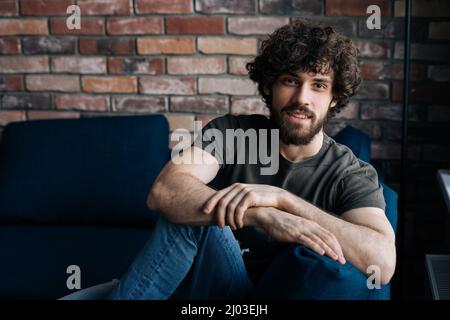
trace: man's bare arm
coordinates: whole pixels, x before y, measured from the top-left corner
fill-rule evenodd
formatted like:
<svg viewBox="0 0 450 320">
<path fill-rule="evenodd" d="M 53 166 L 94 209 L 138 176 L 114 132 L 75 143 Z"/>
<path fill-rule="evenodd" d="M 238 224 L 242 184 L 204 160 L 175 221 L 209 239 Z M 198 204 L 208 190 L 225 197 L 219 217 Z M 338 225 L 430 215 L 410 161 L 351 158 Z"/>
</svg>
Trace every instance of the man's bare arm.
<svg viewBox="0 0 450 320">
<path fill-rule="evenodd" d="M 150 209 L 156 210 L 167 219 L 174 223 L 197 225 L 216 225 L 216 218 L 212 215 L 206 215 L 202 214 L 202 207 L 217 191 L 206 185 L 217 175 L 219 169 L 219 165 L 216 159 L 208 153 L 197 147 L 192 147 L 184 151 L 181 156 L 177 156 L 167 163 L 155 181 L 148 195 L 147 204 Z M 246 212 L 246 217 L 244 224 L 249 225 L 254 223 L 253 216 L 255 209 L 251 209 Z M 202 159 L 201 163 L 195 163 L 193 159 Z"/>
<path fill-rule="evenodd" d="M 382 209 L 371 207 L 359 208 L 350 210 L 337 217 L 290 193 L 285 193 L 284 202 L 286 211 L 313 221 L 325 228 L 334 234 L 341 244 L 344 254 L 348 261 L 365 274 L 368 267 L 372 265 L 378 266 L 381 271 L 381 282 L 384 284 L 388 283 L 392 277 L 395 270 L 396 261 L 395 234 Z"/>
</svg>

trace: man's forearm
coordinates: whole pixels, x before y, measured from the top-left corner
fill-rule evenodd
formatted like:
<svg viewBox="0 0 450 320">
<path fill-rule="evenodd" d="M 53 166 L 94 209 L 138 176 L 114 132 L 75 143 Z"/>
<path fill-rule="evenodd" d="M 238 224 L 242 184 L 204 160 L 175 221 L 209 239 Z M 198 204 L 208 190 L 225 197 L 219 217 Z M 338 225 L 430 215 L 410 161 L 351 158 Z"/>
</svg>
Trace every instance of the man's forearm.
<svg viewBox="0 0 450 320">
<path fill-rule="evenodd" d="M 174 223 L 197 225 L 217 225 L 215 215 L 207 215 L 202 211 L 203 207 L 207 200 L 213 196 L 217 191 L 193 176 L 186 173 L 181 172 L 176 174 L 163 174 L 156 180 L 149 194 L 147 203 L 150 209 L 159 211 L 165 218 Z M 248 209 L 246 213 L 245 225 L 251 225 L 255 224 L 255 215 L 256 213 L 254 209 Z"/>
<path fill-rule="evenodd" d="M 368 266 L 377 264 L 380 268 L 383 275 L 383 270 L 389 279 L 392 272 L 392 258 L 395 262 L 395 248 L 392 243 L 393 239 L 374 229 L 364 226 L 351 223 L 337 217 L 290 193 L 286 193 L 283 202 L 285 207 L 284 210 L 292 214 L 304 217 L 317 223 L 331 232 L 335 235 L 341 245 L 345 257 L 348 261 L 362 272 L 367 273 Z"/>
<path fill-rule="evenodd" d="M 196 178 L 188 174 L 179 172 L 175 175 L 167 174 L 160 176 L 155 182 L 149 194 L 147 203 L 150 208 L 158 211 L 171 222 L 196 225 L 207 225 L 213 223 L 213 217 L 205 215 L 201 213 L 201 207 L 205 201 L 215 193 L 215 190 L 206 185 Z"/>
</svg>

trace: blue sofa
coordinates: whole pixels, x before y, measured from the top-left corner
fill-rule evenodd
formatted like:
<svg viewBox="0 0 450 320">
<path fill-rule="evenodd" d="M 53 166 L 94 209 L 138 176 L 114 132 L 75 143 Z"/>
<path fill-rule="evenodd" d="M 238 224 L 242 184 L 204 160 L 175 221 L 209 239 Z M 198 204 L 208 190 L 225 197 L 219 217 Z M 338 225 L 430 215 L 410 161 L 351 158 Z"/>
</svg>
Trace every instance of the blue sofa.
<svg viewBox="0 0 450 320">
<path fill-rule="evenodd" d="M 46 120 L 12 123 L 5 127 L 0 146 L 0 251 L 1 257 L 0 272 L 3 276 L 0 282 L 0 298 L 17 299 L 56 299 L 75 291 L 67 289 L 67 281 L 71 274 L 69 267 L 74 265 L 79 267 L 81 278 L 81 290 L 120 277 L 145 243 L 157 218 L 157 214 L 146 207 L 147 194 L 154 180 L 170 156 L 167 119 L 162 115 L 147 116 L 127 116 L 56 120 Z M 370 140 L 356 129 L 348 127 L 335 138 L 340 142 L 347 144 L 366 161 L 370 160 Z M 395 228 L 396 222 L 396 193 L 384 185 L 388 206 L 387 215 Z M 372 298 L 389 298 L 389 285 L 378 291 Z"/>
</svg>

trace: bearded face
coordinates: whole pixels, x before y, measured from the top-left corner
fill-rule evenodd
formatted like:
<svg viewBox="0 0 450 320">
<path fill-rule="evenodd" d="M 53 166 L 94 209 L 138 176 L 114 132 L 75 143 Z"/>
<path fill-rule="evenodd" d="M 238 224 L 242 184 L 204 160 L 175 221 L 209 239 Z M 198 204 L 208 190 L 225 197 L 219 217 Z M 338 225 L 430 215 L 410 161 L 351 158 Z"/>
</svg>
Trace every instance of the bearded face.
<svg viewBox="0 0 450 320">
<path fill-rule="evenodd" d="M 315 114 L 308 108 L 304 106 L 300 106 L 297 104 L 292 104 L 282 108 L 279 112 L 272 107 L 270 107 L 270 117 L 275 127 L 279 129 L 281 141 L 285 144 L 302 145 L 308 145 L 312 140 L 322 129 L 325 125 L 328 119 L 328 111 L 324 116 L 319 116 Z"/>
<path fill-rule="evenodd" d="M 331 76 L 319 74 L 299 72 L 298 74 L 281 75 L 270 89 L 266 87 L 266 93 L 271 97 L 269 106 L 270 112 L 270 117 L 274 127 L 280 129 L 280 139 L 284 144 L 303 145 L 309 144 L 312 140 L 323 128 L 329 117 L 329 111 L 334 105 L 332 93 L 332 80 Z"/>
</svg>

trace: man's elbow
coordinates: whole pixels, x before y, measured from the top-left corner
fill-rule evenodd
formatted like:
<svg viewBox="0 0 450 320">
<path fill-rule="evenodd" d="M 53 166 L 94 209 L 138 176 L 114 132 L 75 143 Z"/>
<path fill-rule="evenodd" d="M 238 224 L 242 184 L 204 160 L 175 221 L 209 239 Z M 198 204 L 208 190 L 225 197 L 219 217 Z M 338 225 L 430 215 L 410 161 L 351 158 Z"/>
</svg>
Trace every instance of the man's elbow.
<svg viewBox="0 0 450 320">
<path fill-rule="evenodd" d="M 159 210 L 159 205 L 158 205 L 161 193 L 162 186 L 160 182 L 156 181 L 153 185 L 147 197 L 147 207 L 152 210 Z"/>
<path fill-rule="evenodd" d="M 385 253 L 383 256 L 381 266 L 382 264 L 380 279 L 381 284 L 384 285 L 388 284 L 391 280 L 395 272 L 396 266 L 396 253 L 395 242 L 393 242 L 389 241 L 389 243 L 386 248 Z"/>
</svg>

